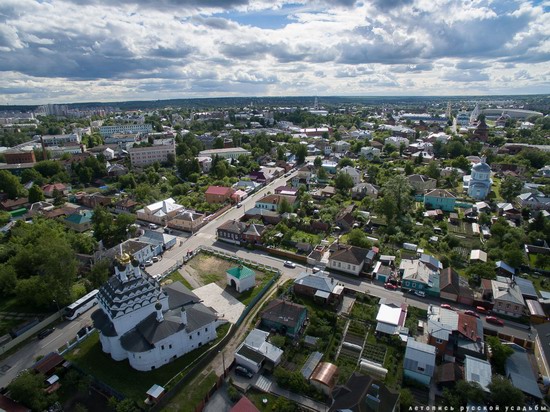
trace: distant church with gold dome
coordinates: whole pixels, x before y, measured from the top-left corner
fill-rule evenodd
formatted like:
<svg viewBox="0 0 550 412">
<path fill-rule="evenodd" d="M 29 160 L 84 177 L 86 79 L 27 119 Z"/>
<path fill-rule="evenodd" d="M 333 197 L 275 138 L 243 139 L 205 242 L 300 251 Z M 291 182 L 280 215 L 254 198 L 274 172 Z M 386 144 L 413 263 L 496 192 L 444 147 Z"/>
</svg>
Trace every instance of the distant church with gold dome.
<svg viewBox="0 0 550 412">
<path fill-rule="evenodd" d="M 216 328 L 225 321 L 219 320 L 215 311 L 201 303 L 199 298 L 179 281 L 162 287 L 159 282 L 142 271 L 138 262 L 129 255 L 121 253 L 116 260 L 115 273 L 99 290 L 97 296 L 99 307 L 92 315 L 95 328 L 99 330 L 102 350 L 117 361 L 128 360 L 132 368 L 142 371 L 154 370 L 203 345 L 216 339 Z"/>
</svg>

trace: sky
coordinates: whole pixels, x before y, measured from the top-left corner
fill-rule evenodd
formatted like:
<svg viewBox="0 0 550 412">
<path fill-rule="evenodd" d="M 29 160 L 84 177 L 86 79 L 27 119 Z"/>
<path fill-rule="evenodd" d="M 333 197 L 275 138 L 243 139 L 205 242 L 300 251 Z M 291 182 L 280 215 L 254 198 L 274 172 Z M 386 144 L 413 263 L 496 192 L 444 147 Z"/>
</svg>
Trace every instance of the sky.
<svg viewBox="0 0 550 412">
<path fill-rule="evenodd" d="M 295 96 L 481 95 L 550 93 L 550 1 L 496 0 L 196 0 L 0 0 L 0 104 L 33 104 L 239 96 Z"/>
</svg>

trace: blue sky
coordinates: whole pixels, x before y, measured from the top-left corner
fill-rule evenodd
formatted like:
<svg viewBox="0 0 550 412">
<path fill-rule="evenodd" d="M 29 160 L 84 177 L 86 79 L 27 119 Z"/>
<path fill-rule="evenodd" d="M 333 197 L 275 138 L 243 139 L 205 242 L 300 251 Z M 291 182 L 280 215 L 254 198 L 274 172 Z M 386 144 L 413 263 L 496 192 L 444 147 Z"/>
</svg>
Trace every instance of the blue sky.
<svg viewBox="0 0 550 412">
<path fill-rule="evenodd" d="M 517 0 L 372 0 L 363 2 L 351 0 L 156 0 L 3 0 L 0 5 L 0 104 L 34 104 L 67 102 L 224 96 L 303 95 L 459 95 L 550 93 L 550 2 Z"/>
</svg>

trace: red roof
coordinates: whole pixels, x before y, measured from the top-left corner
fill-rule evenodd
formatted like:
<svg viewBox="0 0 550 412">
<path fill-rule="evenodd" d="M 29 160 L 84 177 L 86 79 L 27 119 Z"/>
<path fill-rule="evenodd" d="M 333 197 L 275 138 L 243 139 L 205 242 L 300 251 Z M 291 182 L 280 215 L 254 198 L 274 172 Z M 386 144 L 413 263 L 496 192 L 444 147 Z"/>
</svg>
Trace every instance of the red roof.
<svg viewBox="0 0 550 412">
<path fill-rule="evenodd" d="M 34 364 L 32 367 L 36 372 L 46 375 L 57 367 L 65 362 L 65 359 L 60 355 L 54 352 L 51 352 L 43 358 Z"/>
<path fill-rule="evenodd" d="M 209 186 L 205 194 L 220 195 L 226 195 L 231 192 L 233 191 L 233 189 L 229 187 L 213 186 Z"/>
<path fill-rule="evenodd" d="M 230 409 L 230 412 L 259 412 L 259 410 L 255 406 L 246 396 L 242 396 L 240 400 Z"/>
<path fill-rule="evenodd" d="M 477 326 L 478 318 L 460 313 L 458 315 L 458 332 L 468 339 L 469 339 L 475 342 L 481 337 L 477 335 Z"/>
</svg>

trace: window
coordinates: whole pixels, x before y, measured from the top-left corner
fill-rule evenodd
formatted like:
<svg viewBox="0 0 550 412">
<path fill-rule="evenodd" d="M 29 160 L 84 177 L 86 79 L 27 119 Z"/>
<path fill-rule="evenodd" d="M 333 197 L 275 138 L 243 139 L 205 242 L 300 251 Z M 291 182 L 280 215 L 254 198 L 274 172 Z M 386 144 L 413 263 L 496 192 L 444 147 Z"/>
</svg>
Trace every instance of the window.
<svg viewBox="0 0 550 412">
<path fill-rule="evenodd" d="M 169 349 L 172 349 L 172 344 L 169 344 Z"/>
<path fill-rule="evenodd" d="M 206 332 L 208 332 L 208 328 L 206 326 L 205 331 Z"/>
<path fill-rule="evenodd" d="M 192 335 L 189 335 L 189 339 L 192 340 Z"/>
<path fill-rule="evenodd" d="M 165 348 L 165 346 L 163 345 L 161 345 L 161 350 L 164 350 Z"/>
<path fill-rule="evenodd" d="M 419 366 L 417 367 L 418 371 L 424 372 L 426 370 L 422 367 Z"/>
<path fill-rule="evenodd" d="M 351 265 L 349 263 L 348 265 L 348 269 L 351 269 Z"/>
<path fill-rule="evenodd" d="M 436 340 L 437 345 L 438 344 L 444 343 L 443 342 L 443 340 L 438 338 Z"/>
<path fill-rule="evenodd" d="M 413 289 L 414 288 L 416 288 L 416 284 L 414 281 L 412 284 Z"/>
<path fill-rule="evenodd" d="M 197 336 L 200 336 L 200 332 L 201 331 L 197 332 Z"/>
</svg>

